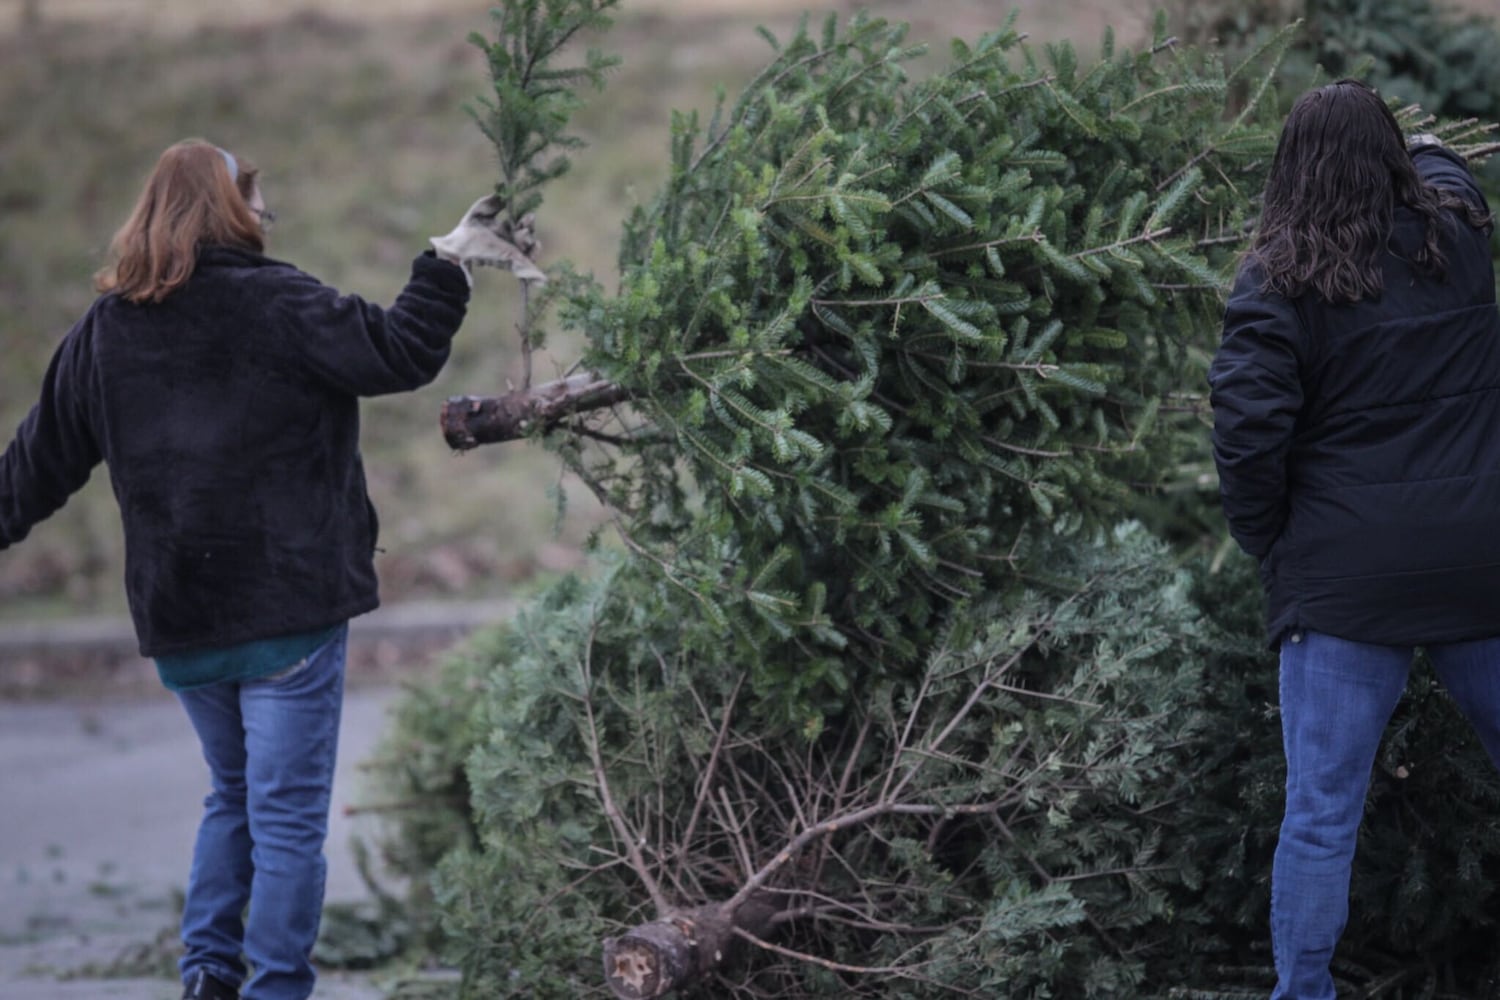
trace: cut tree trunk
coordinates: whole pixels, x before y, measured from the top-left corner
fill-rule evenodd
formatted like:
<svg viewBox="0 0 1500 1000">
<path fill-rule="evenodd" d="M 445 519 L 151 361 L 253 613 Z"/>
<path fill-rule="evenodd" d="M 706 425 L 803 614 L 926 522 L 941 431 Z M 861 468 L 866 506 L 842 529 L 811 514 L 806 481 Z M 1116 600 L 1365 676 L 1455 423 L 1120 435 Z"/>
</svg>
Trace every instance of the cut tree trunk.
<svg viewBox="0 0 1500 1000">
<path fill-rule="evenodd" d="M 546 432 L 571 416 L 609 407 L 627 401 L 631 394 L 620 386 L 591 374 L 583 373 L 498 396 L 481 397 L 469 396 L 452 397 L 445 402 L 441 416 L 441 425 L 448 444 L 456 450 L 469 450 L 479 445 L 521 439 L 537 429 Z"/>
<path fill-rule="evenodd" d="M 763 900 L 753 898 L 729 913 L 722 904 L 710 904 L 686 911 L 681 911 L 636 927 L 617 938 L 607 938 L 602 941 L 606 982 L 613 995 L 621 1000 L 652 1000 L 703 979 L 728 958 L 736 941 L 736 930 L 742 930 L 757 938 L 765 936 L 777 909 Z"/>
</svg>

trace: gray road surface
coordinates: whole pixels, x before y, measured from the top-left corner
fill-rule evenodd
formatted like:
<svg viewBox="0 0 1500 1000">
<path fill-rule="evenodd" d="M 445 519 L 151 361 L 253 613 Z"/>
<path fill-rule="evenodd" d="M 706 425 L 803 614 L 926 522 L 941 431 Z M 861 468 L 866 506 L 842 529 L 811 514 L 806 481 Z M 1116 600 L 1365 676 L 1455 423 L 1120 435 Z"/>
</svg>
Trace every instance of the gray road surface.
<svg viewBox="0 0 1500 1000">
<path fill-rule="evenodd" d="M 181 994 L 172 979 L 100 979 L 98 970 L 172 932 L 207 778 L 194 735 L 176 700 L 164 692 L 155 697 L 0 705 L 0 990 L 5 1000 L 116 998 L 123 1000 L 168 1000 Z M 329 842 L 329 902 L 362 900 L 368 892 L 352 862 L 348 846 L 354 835 L 371 836 L 373 819 L 344 817 L 342 807 L 362 801 L 358 763 L 370 756 L 385 725 L 393 687 L 352 690 L 346 701 Z M 328 975 L 316 995 L 327 1000 L 372 1000 L 385 995 L 371 980 Z"/>
</svg>

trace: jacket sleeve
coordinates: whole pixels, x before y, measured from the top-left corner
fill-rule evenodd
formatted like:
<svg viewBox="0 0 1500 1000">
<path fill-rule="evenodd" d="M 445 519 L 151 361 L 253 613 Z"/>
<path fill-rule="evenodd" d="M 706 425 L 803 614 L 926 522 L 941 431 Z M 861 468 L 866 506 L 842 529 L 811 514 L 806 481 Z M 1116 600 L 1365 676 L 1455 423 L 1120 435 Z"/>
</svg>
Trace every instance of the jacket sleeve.
<svg viewBox="0 0 1500 1000">
<path fill-rule="evenodd" d="M 13 440 L 0 457 L 0 551 L 22 540 L 34 526 L 61 508 L 68 498 L 85 484 L 102 456 L 88 419 L 89 365 L 83 330 L 87 318 L 70 332 L 53 356 L 44 377 L 40 398 L 20 425 Z"/>
<path fill-rule="evenodd" d="M 297 270 L 286 288 L 278 292 L 276 306 L 279 324 L 297 331 L 298 348 L 319 378 L 354 396 L 372 396 L 416 389 L 432 381 L 447 361 L 452 340 L 464 318 L 469 298 L 469 280 L 459 266 L 424 252 L 413 261 L 409 282 L 387 310 L 352 295 L 343 295 Z"/>
<path fill-rule="evenodd" d="M 1295 309 L 1283 296 L 1260 292 L 1261 269 L 1252 264 L 1242 267 L 1226 309 L 1221 343 L 1210 369 L 1210 396 L 1214 419 L 1213 442 L 1223 510 L 1234 538 L 1247 553 L 1261 560 L 1269 552 L 1286 523 L 1288 491 L 1287 458 L 1303 400 L 1297 347 L 1300 327 Z"/>
<path fill-rule="evenodd" d="M 1469 169 L 1466 161 L 1458 154 L 1441 145 L 1431 144 L 1418 147 L 1411 153 L 1413 164 L 1419 174 L 1428 184 L 1449 190 L 1480 207 L 1482 211 L 1489 212 L 1489 207 L 1482 191 Z"/>
</svg>

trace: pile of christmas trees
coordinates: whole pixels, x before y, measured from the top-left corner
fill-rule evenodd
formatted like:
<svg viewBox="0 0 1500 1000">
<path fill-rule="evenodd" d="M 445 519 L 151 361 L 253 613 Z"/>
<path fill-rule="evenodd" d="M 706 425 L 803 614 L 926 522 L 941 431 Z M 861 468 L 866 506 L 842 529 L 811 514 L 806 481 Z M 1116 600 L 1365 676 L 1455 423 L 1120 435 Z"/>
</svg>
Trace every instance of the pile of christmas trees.
<svg viewBox="0 0 1500 1000">
<path fill-rule="evenodd" d="M 1222 958 L 1254 938 L 1245 906 L 1264 885 L 1266 815 L 1240 799 L 1265 789 L 1276 721 L 1267 717 L 1253 578 L 1236 560 L 1210 582 L 1229 615 L 1208 615 L 1187 571 L 1212 519 L 1203 374 L 1280 120 L 1271 75 L 1287 31 L 1233 68 L 1175 44 L 1161 23 L 1151 46 L 1082 65 L 1068 45 L 1029 49 L 1011 25 L 952 49 L 949 69 L 914 78 L 903 27 L 859 16 L 777 42 L 766 70 L 706 122 L 685 115 L 673 123 L 671 179 L 625 226 L 618 291 L 559 269 L 526 319 L 549 307 L 586 337 L 590 400 L 533 427 L 613 510 L 620 547 L 585 580 L 566 580 L 452 667 L 452 677 L 404 707 L 387 776 L 408 797 L 464 795 L 457 823 L 415 815 L 398 841 L 413 873 L 441 853 L 435 903 L 469 995 L 546 997 L 690 995 L 1124 997 L 1214 978 L 1195 959 Z M 501 187 L 519 221 L 557 169 L 537 156 L 562 142 L 569 83 L 598 77 L 600 56 L 575 69 L 547 63 L 578 30 L 602 27 L 609 0 L 516 0 L 499 8 L 490 56 L 498 97 L 480 119 L 509 168 Z"/>
</svg>

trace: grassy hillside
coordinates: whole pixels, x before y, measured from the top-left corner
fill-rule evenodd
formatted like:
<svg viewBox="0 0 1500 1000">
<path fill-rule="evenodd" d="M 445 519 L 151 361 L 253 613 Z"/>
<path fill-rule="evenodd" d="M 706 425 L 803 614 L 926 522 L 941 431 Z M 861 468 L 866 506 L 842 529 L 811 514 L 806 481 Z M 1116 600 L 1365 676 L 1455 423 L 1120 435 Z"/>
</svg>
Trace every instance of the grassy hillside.
<svg viewBox="0 0 1500 1000">
<path fill-rule="evenodd" d="M 443 1 L 299 4 L 280 0 L 241 6 L 165 0 L 42 0 L 39 29 L 0 24 L 0 264 L 0 433 L 6 441 L 33 401 L 39 378 L 56 343 L 92 300 L 90 278 L 161 148 L 184 136 L 209 137 L 259 164 L 268 203 L 279 214 L 269 250 L 346 291 L 387 303 L 400 288 L 410 258 L 494 183 L 491 151 L 461 107 L 488 85 L 479 52 L 465 41 L 470 31 L 491 29 L 486 4 Z M 518 378 L 513 281 L 505 274 L 483 271 L 453 361 L 435 384 L 415 394 L 367 403 L 364 441 L 373 495 L 384 516 L 382 572 L 386 597 L 499 594 L 538 572 L 568 563 L 600 515 L 582 490 L 568 490 L 568 514 L 559 522 L 548 490 L 559 484 L 555 461 L 529 445 L 492 447 L 459 457 L 450 453 L 435 426 L 440 403 L 449 394 L 497 392 Z M 650 197 L 663 173 L 669 108 L 707 107 L 717 84 L 733 88 L 767 59 L 757 22 L 785 34 L 803 4 L 720 0 L 629 2 L 607 43 L 626 63 L 578 120 L 592 145 L 575 158 L 575 172 L 552 189 L 539 221 L 545 256 L 566 256 L 604 278 L 611 274 L 621 218 L 632 199 Z M 80 495 L 19 547 L 0 555 L 0 618 L 122 610 L 119 527 L 102 469 Z M 1004 8 L 972 0 L 944 3 L 938 16 L 920 1 L 874 5 L 937 44 L 987 28 Z M 1041 4 L 1033 35 L 1056 38 L 1081 24 Z M 539 379 L 567 366 L 577 352 L 556 337 L 538 361 Z M 1083 22 L 1095 40 L 1103 23 L 1092 3 Z M 850 9 L 850 4 L 812 2 L 815 11 Z M 1140 18 L 1129 13 L 1121 33 L 1138 30 Z"/>
</svg>

